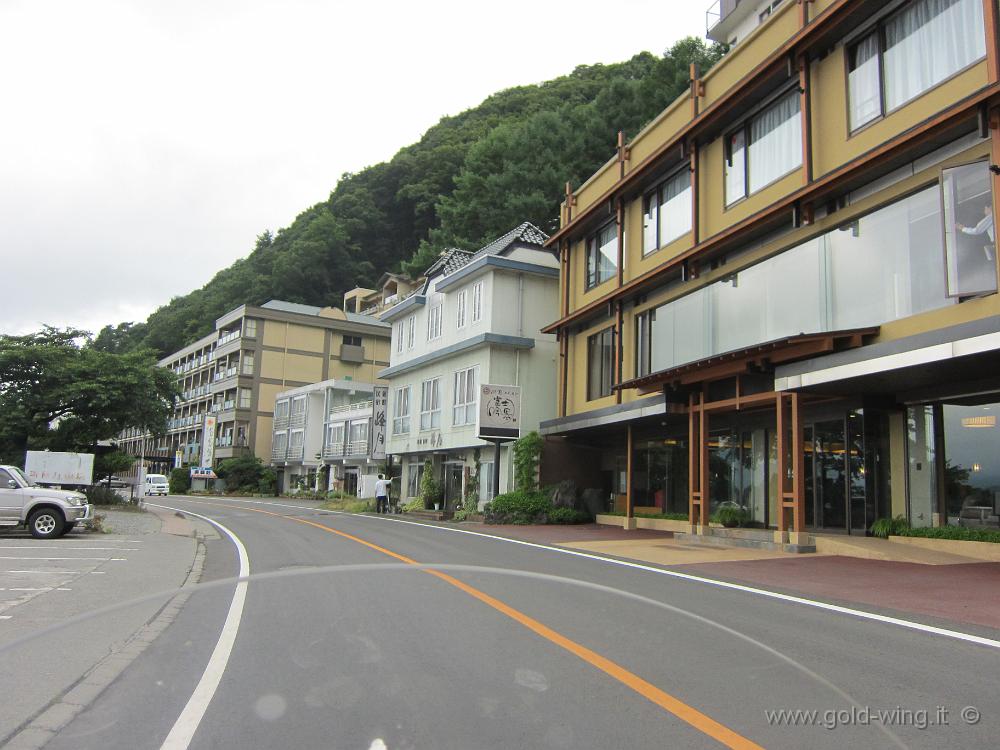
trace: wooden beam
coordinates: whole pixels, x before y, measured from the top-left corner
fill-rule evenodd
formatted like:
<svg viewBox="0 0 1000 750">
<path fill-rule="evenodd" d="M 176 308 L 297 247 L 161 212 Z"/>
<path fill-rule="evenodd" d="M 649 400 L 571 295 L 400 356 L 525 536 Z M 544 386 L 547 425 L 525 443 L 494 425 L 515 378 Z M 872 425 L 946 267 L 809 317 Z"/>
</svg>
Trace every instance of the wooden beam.
<svg viewBox="0 0 1000 750">
<path fill-rule="evenodd" d="M 1000 35 L 1000 19 L 998 19 L 997 0 L 983 0 L 984 25 L 986 34 L 986 45 L 988 78 L 991 83 L 996 83 L 1000 78 L 1000 53 L 998 53 L 998 35 Z"/>
<path fill-rule="evenodd" d="M 784 407 L 784 393 L 778 393 L 775 398 L 776 418 L 777 468 L 778 511 L 777 528 L 779 532 L 784 532 L 786 528 L 786 519 L 783 501 L 785 494 L 788 490 L 787 485 L 786 433 Z"/>
<path fill-rule="evenodd" d="M 803 182 L 806 186 L 813 181 L 812 131 L 810 69 L 807 55 L 803 54 L 798 57 L 798 69 L 800 101 L 803 177 Z M 806 4 L 800 1 L 800 7 L 805 14 Z"/>
<path fill-rule="evenodd" d="M 695 512 L 695 497 L 699 490 L 699 483 L 700 475 L 696 472 L 697 466 L 696 457 L 700 452 L 696 433 L 698 408 L 695 402 L 695 396 L 692 392 L 688 398 L 689 435 L 688 456 L 689 491 L 689 523 L 693 525 L 697 522 Z"/>
<path fill-rule="evenodd" d="M 709 523 L 710 491 L 708 441 L 709 421 L 707 409 L 701 408 L 698 413 L 700 442 L 699 451 L 699 480 L 701 501 L 700 506 L 700 522 L 703 528 L 707 528 Z M 699 404 L 704 406 L 704 392 L 699 395 Z"/>
<path fill-rule="evenodd" d="M 793 499 L 792 530 L 796 532 L 803 532 L 805 528 L 805 495 L 804 456 L 804 432 L 802 420 L 800 394 L 793 391 L 790 395 L 792 430 L 792 491 Z"/>
</svg>

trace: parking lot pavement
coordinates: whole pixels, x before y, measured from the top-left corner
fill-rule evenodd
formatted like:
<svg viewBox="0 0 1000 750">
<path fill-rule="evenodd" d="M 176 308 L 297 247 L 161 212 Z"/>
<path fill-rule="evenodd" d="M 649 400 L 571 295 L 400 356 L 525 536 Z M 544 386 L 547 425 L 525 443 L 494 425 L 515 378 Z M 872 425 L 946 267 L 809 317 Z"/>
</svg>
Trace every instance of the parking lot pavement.
<svg viewBox="0 0 1000 750">
<path fill-rule="evenodd" d="M 0 532 L 0 660 L 0 693 L 8 697 L 0 703 L 0 744 L 61 696 L 106 657 L 121 650 L 138 630 L 158 614 L 170 597 L 137 605 L 107 616 L 93 619 L 5 651 L 4 644 L 100 607 L 181 586 L 189 575 L 199 543 L 193 526 L 174 527 L 173 533 L 162 533 L 160 517 L 153 513 L 102 511 L 107 529 L 130 533 L 96 533 L 77 530 L 58 540 L 36 540 L 23 530 Z"/>
</svg>

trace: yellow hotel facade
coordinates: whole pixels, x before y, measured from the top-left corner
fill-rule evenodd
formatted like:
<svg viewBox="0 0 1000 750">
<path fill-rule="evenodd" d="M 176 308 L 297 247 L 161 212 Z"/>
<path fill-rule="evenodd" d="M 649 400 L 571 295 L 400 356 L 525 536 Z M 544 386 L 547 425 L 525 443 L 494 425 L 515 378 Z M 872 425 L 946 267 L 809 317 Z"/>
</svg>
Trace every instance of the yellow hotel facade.
<svg viewBox="0 0 1000 750">
<path fill-rule="evenodd" d="M 1000 306 L 994 229 L 1000 164 L 1000 92 L 997 0 L 786 1 L 770 4 L 758 24 L 704 76 L 692 69 L 690 91 L 673 103 L 581 186 L 567 189 L 559 230 L 548 242 L 561 256 L 561 316 L 544 330 L 559 337 L 558 417 L 541 425 L 549 441 L 566 443 L 580 485 L 601 488 L 630 527 L 641 514 L 685 514 L 693 532 L 710 534 L 709 519 L 721 507 L 739 508 L 762 535 L 790 549 L 809 549 L 811 531 L 865 534 L 876 519 L 904 515 L 915 525 L 996 524 L 1000 495 Z M 722 2 L 721 26 L 740 5 Z"/>
</svg>

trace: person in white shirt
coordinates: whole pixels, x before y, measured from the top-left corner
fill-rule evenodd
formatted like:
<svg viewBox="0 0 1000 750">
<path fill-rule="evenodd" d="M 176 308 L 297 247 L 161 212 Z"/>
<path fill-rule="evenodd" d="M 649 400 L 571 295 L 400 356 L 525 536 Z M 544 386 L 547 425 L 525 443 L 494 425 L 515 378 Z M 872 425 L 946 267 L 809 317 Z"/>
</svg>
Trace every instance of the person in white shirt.
<svg viewBox="0 0 1000 750">
<path fill-rule="evenodd" d="M 375 484 L 376 510 L 377 513 L 388 513 L 389 509 L 389 491 L 390 483 L 383 474 L 379 474 Z"/>
<path fill-rule="evenodd" d="M 982 246 L 987 260 L 992 261 L 994 257 L 993 252 L 993 247 L 995 244 L 995 231 L 993 213 L 991 205 L 988 202 L 984 207 L 984 218 L 974 227 L 968 227 L 961 224 L 956 224 L 956 228 L 960 231 L 968 235 L 981 235 L 986 234 L 989 238 L 990 244 Z"/>
</svg>

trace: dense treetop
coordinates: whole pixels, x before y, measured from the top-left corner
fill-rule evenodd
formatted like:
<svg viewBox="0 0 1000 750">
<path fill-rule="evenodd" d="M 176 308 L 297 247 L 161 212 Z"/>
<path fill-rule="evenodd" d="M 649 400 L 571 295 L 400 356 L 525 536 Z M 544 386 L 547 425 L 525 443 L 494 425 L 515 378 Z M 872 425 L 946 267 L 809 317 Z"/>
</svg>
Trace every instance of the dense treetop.
<svg viewBox="0 0 1000 750">
<path fill-rule="evenodd" d="M 261 232 L 251 253 L 220 272 L 204 286 L 156 310 L 146 322 L 105 327 L 95 339 L 94 347 L 117 353 L 143 345 L 165 355 L 212 331 L 216 318 L 241 304 L 260 304 L 272 298 L 314 305 L 339 304 L 344 292 L 358 285 L 371 287 L 386 269 L 420 273 L 448 245 L 473 249 L 526 220 L 550 232 L 555 229 L 566 180 L 577 186 L 612 156 L 618 130 L 631 137 L 688 87 L 688 66 L 695 61 L 704 72 L 721 56 L 724 48 L 687 37 L 658 57 L 646 51 L 618 64 L 581 66 L 568 75 L 541 84 L 516 87 L 494 94 L 476 107 L 440 121 L 417 142 L 400 150 L 391 160 L 342 176 L 328 199 L 305 210 L 285 229 Z"/>
</svg>

